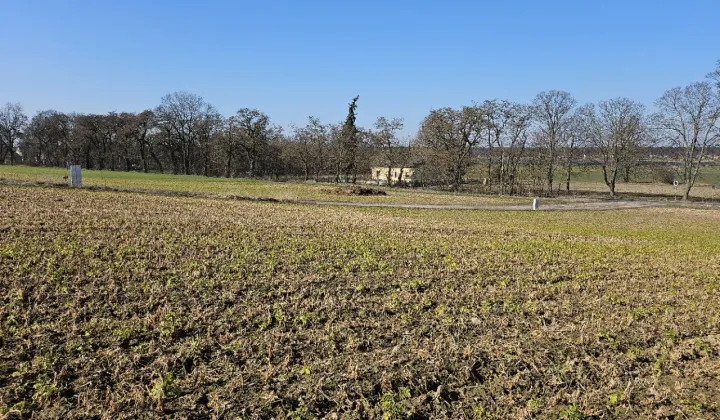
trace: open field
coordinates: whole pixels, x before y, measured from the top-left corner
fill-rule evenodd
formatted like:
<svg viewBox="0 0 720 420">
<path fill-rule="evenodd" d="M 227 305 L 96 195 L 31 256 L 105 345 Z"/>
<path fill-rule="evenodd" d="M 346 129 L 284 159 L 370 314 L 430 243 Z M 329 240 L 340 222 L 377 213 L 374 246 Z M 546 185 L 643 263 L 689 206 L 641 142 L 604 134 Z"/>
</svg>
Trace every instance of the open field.
<svg viewBox="0 0 720 420">
<path fill-rule="evenodd" d="M 603 177 L 601 167 L 577 167 L 572 176 L 572 181 L 587 182 L 592 182 L 603 183 Z M 720 164 L 716 164 L 712 166 L 703 166 L 696 181 L 696 185 L 710 185 L 715 184 L 720 186 Z M 640 167 L 636 174 L 633 175 L 632 180 L 643 184 L 653 182 L 651 168 L 647 167 Z M 667 169 L 672 171 L 672 166 Z M 619 186 L 623 182 L 618 182 Z"/>
<path fill-rule="evenodd" d="M 639 173 L 632 182 L 626 183 L 618 180 L 616 184 L 616 192 L 621 196 L 653 196 L 659 198 L 674 199 L 675 197 L 682 198 L 683 186 L 674 187 L 673 185 L 659 182 L 653 182 L 649 173 Z M 720 202 L 720 167 L 704 167 L 691 191 L 691 198 L 708 200 L 713 199 Z M 580 170 L 572 176 L 571 189 L 589 192 L 608 193 L 608 189 L 603 180 L 601 168 L 586 168 Z M 716 185 L 717 189 L 713 190 L 711 185 Z"/>
<path fill-rule="evenodd" d="M 625 183 L 620 182 L 616 184 L 616 193 L 619 198 L 632 197 L 646 197 L 652 199 L 677 200 L 682 200 L 683 190 L 682 185 L 677 187 L 671 185 L 659 183 L 639 183 L 635 182 Z M 695 184 L 690 192 L 691 200 L 695 201 L 712 202 L 716 203 L 720 202 L 720 184 L 718 184 L 718 189 L 713 190 L 709 184 Z M 608 195 L 608 188 L 603 183 L 579 181 L 571 184 L 573 189 L 585 192 L 591 192 Z"/>
<path fill-rule="evenodd" d="M 82 170 L 83 184 L 89 186 L 144 190 L 156 190 L 225 195 L 236 195 L 254 198 L 268 198 L 280 200 L 307 200 L 346 201 L 370 203 L 413 204 L 488 205 L 531 203 L 528 198 L 514 197 L 498 197 L 427 191 L 415 191 L 407 189 L 374 187 L 388 192 L 388 196 L 351 196 L 334 194 L 330 191 L 338 187 L 333 184 L 319 184 L 312 182 L 272 182 L 254 179 L 235 179 L 163 174 L 148 174 L 133 172 Z M 56 183 L 63 182 L 63 178 L 68 172 L 63 169 L 0 165 L 0 179 Z"/>
<path fill-rule="evenodd" d="M 0 185 L 0 412 L 10 417 L 36 414 L 47 419 L 72 416 L 143 417 L 165 415 L 181 417 L 376 418 L 636 417 L 718 418 L 720 406 L 720 211 L 662 208 L 598 212 L 485 212 L 331 207 Z"/>
</svg>

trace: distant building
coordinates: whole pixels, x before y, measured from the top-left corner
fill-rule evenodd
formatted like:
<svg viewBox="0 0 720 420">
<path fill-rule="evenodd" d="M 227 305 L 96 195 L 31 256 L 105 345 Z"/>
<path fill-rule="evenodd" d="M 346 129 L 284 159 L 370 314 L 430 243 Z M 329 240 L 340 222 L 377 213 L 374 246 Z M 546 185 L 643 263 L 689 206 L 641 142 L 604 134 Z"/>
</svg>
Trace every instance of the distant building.
<svg viewBox="0 0 720 420">
<path fill-rule="evenodd" d="M 406 168 L 396 167 L 390 168 L 390 182 L 388 182 L 388 167 L 371 167 L 371 178 L 374 183 L 381 184 L 396 184 L 400 183 L 405 184 L 409 184 L 413 182 L 414 170 L 413 168 Z"/>
</svg>

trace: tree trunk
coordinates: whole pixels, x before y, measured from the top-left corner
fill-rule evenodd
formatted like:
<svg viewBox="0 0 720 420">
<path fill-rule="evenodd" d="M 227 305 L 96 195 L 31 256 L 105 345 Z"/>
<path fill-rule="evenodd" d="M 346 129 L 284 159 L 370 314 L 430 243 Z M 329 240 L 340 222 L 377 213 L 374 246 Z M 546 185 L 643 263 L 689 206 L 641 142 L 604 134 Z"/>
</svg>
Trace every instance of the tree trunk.
<svg viewBox="0 0 720 420">
<path fill-rule="evenodd" d="M 164 169 L 162 164 L 161 162 L 155 153 L 153 148 L 151 147 L 150 146 L 149 152 L 151 156 L 157 165 L 161 173 L 164 173 Z"/>
<path fill-rule="evenodd" d="M 92 163 L 90 153 L 90 147 L 88 146 L 85 150 L 85 167 L 88 169 L 92 169 Z"/>
<path fill-rule="evenodd" d="M 143 141 L 140 145 L 139 150 L 140 150 L 141 162 L 143 170 L 144 173 L 148 173 L 147 156 L 147 151 L 146 151 L 144 142 Z"/>
<path fill-rule="evenodd" d="M 499 183 L 499 195 L 504 195 L 506 190 L 505 186 L 506 180 L 505 173 L 506 169 L 505 164 L 505 155 L 504 148 L 501 148 L 500 160 Z"/>
<path fill-rule="evenodd" d="M 255 177 L 256 167 L 256 158 L 253 154 L 250 159 L 250 164 L 249 171 L 250 177 Z"/>
<path fill-rule="evenodd" d="M 488 160 L 487 173 L 487 188 L 491 193 L 492 191 L 492 150 L 490 147 L 489 152 Z"/>
<path fill-rule="evenodd" d="M 183 167 L 183 171 L 185 175 L 189 175 L 190 173 L 190 162 L 189 151 L 183 151 L 182 159 Z"/>
<path fill-rule="evenodd" d="M 629 183 L 630 181 L 630 169 L 629 167 L 625 167 L 623 173 L 623 180 L 625 183 Z"/>
<path fill-rule="evenodd" d="M 618 170 L 617 166 L 613 167 L 609 178 L 608 173 L 608 169 L 605 163 L 602 167 L 604 180 L 609 189 L 611 198 L 616 196 L 615 189 Z"/>
<path fill-rule="evenodd" d="M 547 176 L 547 184 L 548 194 L 552 196 L 553 188 L 553 169 L 552 164 L 548 167 Z"/>
<path fill-rule="evenodd" d="M 227 156 L 225 168 L 225 176 L 226 178 L 230 178 L 230 174 L 232 158 L 232 154 L 228 153 Z"/>
<path fill-rule="evenodd" d="M 177 175 L 178 173 L 179 175 L 179 167 L 177 159 L 176 152 L 173 150 L 172 149 L 170 153 L 171 157 L 171 160 L 173 168 L 173 174 Z"/>
<path fill-rule="evenodd" d="M 572 165 L 569 164 L 567 167 L 566 178 L 566 192 L 569 196 L 570 192 L 571 175 L 572 169 Z"/>
</svg>

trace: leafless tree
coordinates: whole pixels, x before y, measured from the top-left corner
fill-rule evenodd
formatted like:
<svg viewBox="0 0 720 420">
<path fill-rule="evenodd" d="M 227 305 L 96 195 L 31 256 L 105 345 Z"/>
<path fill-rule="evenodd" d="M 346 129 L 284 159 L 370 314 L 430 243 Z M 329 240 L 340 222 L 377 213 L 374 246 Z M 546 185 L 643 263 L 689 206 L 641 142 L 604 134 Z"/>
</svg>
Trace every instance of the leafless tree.
<svg viewBox="0 0 720 420">
<path fill-rule="evenodd" d="M 559 153 L 559 159 L 564 170 L 566 194 L 570 194 L 572 174 L 575 169 L 577 158 L 578 160 L 579 150 L 590 145 L 590 141 L 588 137 L 588 133 L 584 127 L 582 114 L 584 109 L 579 108 L 574 110 L 568 121 L 567 126 L 560 132 Z M 558 183 L 557 189 L 559 194 L 562 184 Z"/>
<path fill-rule="evenodd" d="M 404 126 L 403 120 L 399 118 L 388 119 L 384 117 L 378 117 L 374 125 L 374 130 L 371 134 L 372 144 L 378 151 L 382 160 L 387 168 L 387 179 L 388 185 L 392 185 L 392 174 L 393 168 L 404 165 L 403 158 L 403 148 L 398 138 L 398 133 Z M 402 179 L 404 168 L 401 167 L 397 182 L 402 183 Z"/>
<path fill-rule="evenodd" d="M 496 178 L 499 180 L 501 175 L 493 171 L 493 163 L 497 151 L 501 155 L 496 158 L 502 162 L 504 158 L 503 153 L 502 140 L 508 121 L 511 116 L 511 109 L 512 105 L 509 101 L 493 99 L 484 101 L 478 108 L 482 114 L 485 124 L 482 125 L 484 142 L 487 149 L 487 171 L 486 178 L 490 189 Z"/>
<path fill-rule="evenodd" d="M 219 133 L 218 146 L 223 157 L 224 167 L 224 175 L 227 179 L 235 175 L 232 168 L 237 158 L 241 151 L 239 144 L 239 135 L 235 116 L 231 116 L 223 121 L 221 132 Z"/>
<path fill-rule="evenodd" d="M 21 148 L 24 162 L 44 166 L 64 166 L 68 160 L 78 160 L 79 151 L 78 142 L 74 142 L 75 122 L 75 116 L 62 113 L 52 110 L 38 112 L 32 119 L 21 142 Z"/>
<path fill-rule="evenodd" d="M 325 168 L 327 164 L 328 144 L 330 140 L 329 128 L 321 123 L 319 119 L 309 116 L 307 124 L 303 127 L 292 127 L 292 139 L 290 155 L 302 166 L 303 175 L 305 180 L 309 179 L 311 174 L 315 176 L 315 180 L 318 181 L 321 173 Z"/>
<path fill-rule="evenodd" d="M 248 159 L 249 175 L 254 176 L 258 175 L 258 165 L 263 153 L 267 150 L 268 141 L 275 136 L 278 129 L 270 125 L 270 118 L 265 114 L 255 109 L 243 108 L 236 113 L 235 120 L 239 136 L 238 144 L 244 151 Z"/>
<path fill-rule="evenodd" d="M 11 166 L 15 162 L 16 150 L 16 145 L 27 125 L 28 117 L 24 114 L 22 105 L 18 103 L 7 103 L 4 107 L 0 108 L 0 163 L 4 163 L 8 154 Z"/>
<path fill-rule="evenodd" d="M 326 125 L 321 124 L 319 120 L 312 117 L 306 127 L 310 136 L 309 140 L 310 154 L 314 168 L 315 181 L 319 181 L 320 175 L 327 167 L 328 163 L 328 148 L 330 141 L 330 127 Z"/>
<path fill-rule="evenodd" d="M 707 75 L 708 79 L 712 80 L 715 84 L 718 92 L 718 95 L 720 95 L 720 60 L 718 60 L 715 70 Z"/>
<path fill-rule="evenodd" d="M 197 129 L 197 149 L 199 153 L 199 173 L 205 176 L 209 176 L 215 155 L 216 147 L 215 143 L 218 139 L 218 135 L 221 131 L 223 119 L 219 113 L 213 109 L 212 111 L 208 112 L 204 118 L 200 120 Z"/>
<path fill-rule="evenodd" d="M 131 170 L 131 157 L 135 154 L 140 160 L 142 169 L 146 174 L 148 171 L 148 155 L 149 153 L 161 171 L 162 169 L 162 164 L 155 152 L 153 145 L 150 141 L 150 136 L 154 128 L 153 123 L 154 114 L 149 109 L 138 114 L 130 113 L 121 113 L 119 116 L 122 122 L 122 127 L 120 131 L 120 135 L 123 139 L 124 151 L 123 156 L 127 170 Z"/>
<path fill-rule="evenodd" d="M 595 104 L 584 105 L 578 112 L 578 118 L 583 131 L 592 145 L 600 155 L 604 181 L 609 189 L 610 196 L 616 196 L 615 188 L 618 175 L 620 171 L 632 165 L 632 157 L 643 144 L 646 135 L 645 112 L 642 104 L 626 98 L 618 98 L 600 102 L 596 110 Z"/>
<path fill-rule="evenodd" d="M 89 147 L 97 151 L 98 165 L 100 170 L 106 169 L 108 162 L 111 170 L 115 170 L 116 166 L 116 154 L 118 135 L 122 127 L 122 121 L 118 114 L 112 112 L 108 114 L 98 114 L 82 115 L 77 117 L 78 131 L 80 136 L 83 137 Z"/>
<path fill-rule="evenodd" d="M 538 126 L 538 146 L 543 150 L 544 154 L 547 187 L 548 193 L 552 193 L 553 189 L 555 167 L 558 163 L 559 153 L 563 145 L 563 140 L 567 139 L 567 133 L 571 120 L 572 113 L 577 101 L 567 92 L 554 90 L 550 90 L 537 95 L 533 101 L 533 113 Z"/>
<path fill-rule="evenodd" d="M 217 117 L 217 112 L 213 106 L 208 103 L 200 96 L 185 92 L 174 92 L 163 97 L 160 104 L 154 111 L 157 123 L 166 136 L 165 145 L 169 149 L 176 173 L 178 154 L 184 174 L 189 174 L 192 166 L 192 161 L 195 150 L 203 139 L 209 125 L 209 120 L 215 121 Z"/>
<path fill-rule="evenodd" d="M 717 95 L 709 81 L 694 83 L 683 88 L 679 87 L 668 90 L 655 103 L 658 110 L 653 116 L 653 125 L 666 142 L 683 150 L 681 178 L 684 183 L 683 200 L 688 199 L 708 149 L 720 145 L 720 128 L 717 123 L 720 116 L 720 107 Z"/>
<path fill-rule="evenodd" d="M 528 131 L 530 127 L 532 117 L 529 108 L 525 105 L 514 103 L 510 103 L 506 110 L 506 116 L 503 123 L 504 127 L 503 131 L 499 138 L 500 162 L 500 193 L 504 194 L 508 192 L 513 195 L 517 189 L 518 173 L 525 150 L 528 138 Z"/>
<path fill-rule="evenodd" d="M 473 157 L 474 150 L 482 140 L 482 130 L 485 123 L 481 110 L 475 106 L 466 106 L 458 110 L 447 108 L 443 108 L 431 111 L 429 115 L 423 120 L 418 137 L 419 142 L 428 153 L 429 164 L 439 168 L 441 173 L 452 189 L 457 190 L 460 186 Z"/>
<path fill-rule="evenodd" d="M 531 115 L 527 106 L 505 100 L 496 100 L 485 101 L 479 106 L 484 122 L 482 126 L 483 136 L 487 150 L 487 177 L 490 187 L 497 180 L 499 187 L 499 193 L 503 194 L 512 189 L 517 178 L 517 171 L 520 159 L 524 152 Z M 498 163 L 498 167 L 493 170 L 493 163 Z"/>
</svg>

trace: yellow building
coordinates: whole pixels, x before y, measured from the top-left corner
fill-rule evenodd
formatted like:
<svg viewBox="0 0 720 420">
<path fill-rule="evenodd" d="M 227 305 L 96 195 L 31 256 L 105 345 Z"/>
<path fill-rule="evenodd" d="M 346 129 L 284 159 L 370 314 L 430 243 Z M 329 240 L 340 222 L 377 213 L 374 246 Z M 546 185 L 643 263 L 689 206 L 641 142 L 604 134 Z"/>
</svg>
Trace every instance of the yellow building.
<svg viewBox="0 0 720 420">
<path fill-rule="evenodd" d="M 378 184 L 395 184 L 400 183 L 407 184 L 412 183 L 413 179 L 414 171 L 412 168 L 404 168 L 396 167 L 390 168 L 390 182 L 388 182 L 388 167 L 371 167 L 371 177 L 372 181 Z"/>
</svg>

